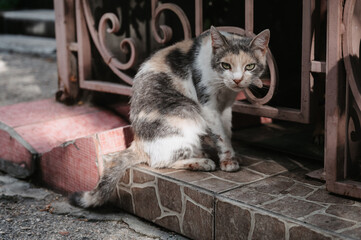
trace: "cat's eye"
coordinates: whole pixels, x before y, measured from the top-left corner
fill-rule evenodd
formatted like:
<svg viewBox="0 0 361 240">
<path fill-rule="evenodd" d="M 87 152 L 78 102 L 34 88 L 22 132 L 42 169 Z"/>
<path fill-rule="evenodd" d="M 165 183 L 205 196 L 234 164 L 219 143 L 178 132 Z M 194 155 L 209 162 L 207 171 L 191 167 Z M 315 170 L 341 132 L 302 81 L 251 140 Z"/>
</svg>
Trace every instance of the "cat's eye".
<svg viewBox="0 0 361 240">
<path fill-rule="evenodd" d="M 223 62 L 221 62 L 221 64 L 222 68 L 226 70 L 230 70 L 231 69 L 231 65 L 227 63 Z"/>
<path fill-rule="evenodd" d="M 256 65 L 257 64 L 249 64 L 245 66 L 245 70 L 250 71 L 254 69 Z"/>
</svg>

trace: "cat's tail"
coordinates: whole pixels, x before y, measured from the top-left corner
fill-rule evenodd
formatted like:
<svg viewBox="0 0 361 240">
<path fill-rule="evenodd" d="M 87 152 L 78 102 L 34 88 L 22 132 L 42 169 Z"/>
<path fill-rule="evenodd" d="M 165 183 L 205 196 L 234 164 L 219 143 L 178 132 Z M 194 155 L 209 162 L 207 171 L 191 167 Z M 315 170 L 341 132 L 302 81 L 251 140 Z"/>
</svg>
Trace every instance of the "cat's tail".
<svg viewBox="0 0 361 240">
<path fill-rule="evenodd" d="M 98 182 L 96 187 L 92 191 L 78 192 L 73 193 L 69 197 L 69 201 L 72 205 L 84 208 L 92 208 L 100 206 L 106 203 L 113 195 L 116 189 L 117 184 L 124 175 L 127 169 L 132 166 L 141 163 L 145 161 L 138 157 L 137 157 L 131 147 L 123 151 L 106 155 L 103 157 L 108 167 L 105 168 L 103 174 Z"/>
</svg>

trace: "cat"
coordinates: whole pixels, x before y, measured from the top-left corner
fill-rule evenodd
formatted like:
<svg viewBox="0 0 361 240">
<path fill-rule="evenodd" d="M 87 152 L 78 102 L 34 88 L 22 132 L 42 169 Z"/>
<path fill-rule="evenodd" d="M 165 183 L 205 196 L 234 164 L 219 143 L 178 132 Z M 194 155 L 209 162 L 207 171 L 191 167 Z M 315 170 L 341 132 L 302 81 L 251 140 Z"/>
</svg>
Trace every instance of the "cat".
<svg viewBox="0 0 361 240">
<path fill-rule="evenodd" d="M 109 200 L 116 190 L 116 186 L 124 174 L 127 168 L 140 163 L 145 163 L 154 168 L 167 168 L 184 169 L 197 171 L 213 171 L 217 168 L 215 162 L 208 157 L 204 150 L 204 144 L 210 145 L 217 151 L 221 170 L 230 172 L 239 170 L 239 163 L 231 144 L 231 122 L 232 114 L 231 107 L 237 95 L 240 91 L 253 85 L 262 88 L 260 77 L 266 68 L 266 56 L 271 32 L 267 29 L 252 38 L 219 31 L 212 26 L 210 30 L 193 39 L 185 40 L 163 49 L 157 52 L 142 64 L 134 79 L 133 92 L 130 102 L 130 118 L 134 134 L 134 140 L 129 148 L 121 152 L 104 155 L 105 169 L 97 185 L 93 190 L 85 192 L 76 192 L 71 195 L 69 200 L 72 205 L 88 208 L 101 206 Z"/>
</svg>

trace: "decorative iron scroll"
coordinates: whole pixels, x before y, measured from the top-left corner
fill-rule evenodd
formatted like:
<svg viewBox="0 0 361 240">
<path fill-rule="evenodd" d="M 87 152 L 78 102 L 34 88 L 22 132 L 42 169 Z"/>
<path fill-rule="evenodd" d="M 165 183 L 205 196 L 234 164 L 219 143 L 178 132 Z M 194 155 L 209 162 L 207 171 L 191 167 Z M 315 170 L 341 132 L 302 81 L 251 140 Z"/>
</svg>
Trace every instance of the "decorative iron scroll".
<svg viewBox="0 0 361 240">
<path fill-rule="evenodd" d="M 347 126 L 347 142 L 348 154 L 347 152 L 348 158 L 346 176 L 344 177 L 357 177 L 360 175 L 361 147 L 360 149 L 361 143 L 361 112 L 356 103 L 354 102 L 349 105 L 349 114 Z"/>
<path fill-rule="evenodd" d="M 89 31 L 93 41 L 97 49 L 104 61 L 111 68 L 114 73 L 128 84 L 132 85 L 133 81 L 132 77 L 119 70 L 127 70 L 134 66 L 137 58 L 137 53 L 135 43 L 132 38 L 126 38 L 121 41 L 120 46 L 120 50 L 125 54 L 129 53 L 128 46 L 130 49 L 130 57 L 128 62 L 124 63 L 120 62 L 111 52 L 107 47 L 105 43 L 105 31 L 109 34 L 118 32 L 120 28 L 120 23 L 118 18 L 115 14 L 111 13 L 105 13 L 101 18 L 98 25 L 98 29 L 95 29 L 95 22 L 90 10 L 89 1 L 83 0 L 82 4 L 87 25 Z M 108 22 L 111 23 L 111 27 L 107 28 Z"/>
<path fill-rule="evenodd" d="M 343 45 L 343 50 L 344 60 L 347 76 L 352 93 L 359 109 L 361 109 L 361 69 L 360 59 L 361 31 L 360 32 L 361 25 L 360 17 L 361 11 L 361 0 L 349 0 L 345 2 L 344 13 L 344 23 L 345 29 Z"/>
<path fill-rule="evenodd" d="M 152 0 L 152 19 L 151 24 L 153 35 L 157 42 L 161 43 L 163 44 L 168 42 L 172 37 L 172 30 L 169 26 L 165 25 L 160 25 L 159 22 L 160 15 L 163 11 L 168 10 L 172 11 L 173 12 L 177 15 L 181 22 L 183 29 L 184 35 L 184 39 L 189 39 L 192 37 L 191 28 L 189 21 L 186 15 L 182 9 L 177 5 L 172 3 L 167 3 L 161 4 L 160 5 L 158 0 Z M 163 36 L 158 35 L 159 30 L 161 31 Z"/>
<path fill-rule="evenodd" d="M 344 20 L 345 31 L 343 35 L 343 54 L 348 84 L 350 91 L 347 91 L 348 95 L 348 113 L 347 136 L 347 154 L 348 158 L 347 177 L 356 177 L 360 175 L 360 170 L 361 152 L 360 148 L 361 144 L 361 68 L 360 57 L 361 45 L 361 34 L 360 30 L 361 24 L 360 18 L 361 10 L 361 0 L 347 0 L 344 7 Z"/>
</svg>

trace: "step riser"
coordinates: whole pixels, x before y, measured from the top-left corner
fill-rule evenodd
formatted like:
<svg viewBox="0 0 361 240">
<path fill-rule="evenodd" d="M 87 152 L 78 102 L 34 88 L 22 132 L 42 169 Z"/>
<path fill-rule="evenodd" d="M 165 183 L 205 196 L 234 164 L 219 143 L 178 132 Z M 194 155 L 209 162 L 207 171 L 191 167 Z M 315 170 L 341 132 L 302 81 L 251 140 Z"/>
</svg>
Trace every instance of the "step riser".
<svg viewBox="0 0 361 240">
<path fill-rule="evenodd" d="M 193 239 L 266 239 L 284 239 L 330 239 L 338 237 L 330 233 L 325 233 L 314 227 L 298 221 L 293 221 L 289 219 L 249 205 L 227 199 L 214 192 L 206 191 L 193 185 L 171 179 L 167 175 L 176 173 L 178 170 L 158 170 L 155 172 L 144 166 L 139 166 L 130 169 L 117 188 L 117 195 L 119 199 L 115 200 L 115 204 L 124 210 L 152 222 L 165 228 L 176 232 Z"/>
</svg>

